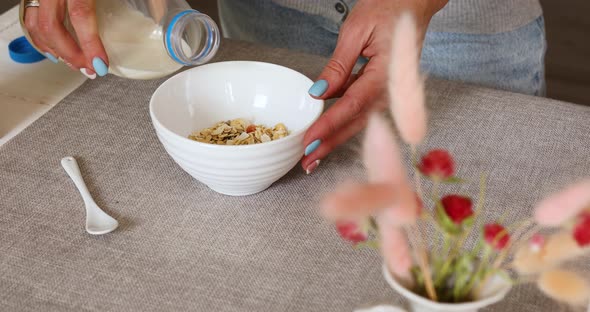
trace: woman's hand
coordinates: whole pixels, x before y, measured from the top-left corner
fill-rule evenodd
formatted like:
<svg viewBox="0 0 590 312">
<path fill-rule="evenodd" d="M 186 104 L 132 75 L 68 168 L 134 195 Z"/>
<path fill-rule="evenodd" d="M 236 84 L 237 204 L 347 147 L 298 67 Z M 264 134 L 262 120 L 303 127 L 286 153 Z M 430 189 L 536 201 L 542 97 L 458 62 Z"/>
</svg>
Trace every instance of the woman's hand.
<svg viewBox="0 0 590 312">
<path fill-rule="evenodd" d="M 103 76 L 107 74 L 108 68 L 108 58 L 103 45 L 99 37 L 96 17 L 94 0 L 39 0 L 39 7 L 26 7 L 24 23 L 34 44 L 45 53 L 50 60 L 57 64 L 59 58 L 74 70 L 79 70 L 89 78 L 94 79 L 96 75 Z M 68 31 L 63 24 L 67 13 L 71 24 L 76 33 L 77 41 Z"/>
<path fill-rule="evenodd" d="M 382 110 L 387 107 L 386 93 L 387 75 L 393 37 L 393 30 L 398 16 L 404 11 L 409 11 L 414 14 L 419 34 L 420 46 L 431 18 L 437 12 L 446 4 L 448 0 L 359 0 L 342 27 L 334 54 L 314 85 L 309 90 L 310 95 L 323 99 L 327 99 L 341 96 L 341 98 L 316 121 L 307 132 L 304 139 L 306 149 L 302 164 L 303 168 L 309 173 L 317 167 L 320 161 L 335 148 L 362 130 L 366 125 L 369 111 L 377 109 Z M 352 70 L 360 56 L 370 59 L 357 74 L 352 74 Z"/>
</svg>

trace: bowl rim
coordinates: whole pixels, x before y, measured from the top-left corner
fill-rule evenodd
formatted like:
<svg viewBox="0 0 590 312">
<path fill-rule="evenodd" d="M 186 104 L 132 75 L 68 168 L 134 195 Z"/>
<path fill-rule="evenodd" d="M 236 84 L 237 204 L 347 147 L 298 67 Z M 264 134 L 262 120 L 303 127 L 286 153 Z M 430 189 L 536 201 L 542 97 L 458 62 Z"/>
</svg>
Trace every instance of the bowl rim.
<svg viewBox="0 0 590 312">
<path fill-rule="evenodd" d="M 287 136 L 279 139 L 255 144 L 245 145 L 222 145 L 199 142 L 180 135 L 169 129 L 162 124 L 154 114 L 154 95 L 178 78 L 179 80 L 184 76 L 189 74 L 189 72 L 198 71 L 204 68 L 221 65 L 229 65 L 233 63 L 238 63 L 255 64 L 265 66 L 277 67 L 281 69 L 286 70 L 302 77 L 309 82 L 313 84 L 312 80 L 303 74 L 295 70 L 285 66 L 268 62 L 254 61 L 248 61 L 239 60 L 235 61 L 222 61 L 209 63 L 185 70 L 170 77 L 157 87 L 150 97 L 149 108 L 150 117 L 154 126 L 157 125 L 156 130 L 164 131 L 168 134 L 181 139 L 183 142 L 187 142 L 194 145 L 212 149 L 250 149 L 262 146 L 268 146 L 277 144 L 291 140 L 298 136 L 303 132 L 307 131 L 312 124 L 319 119 L 325 108 L 325 102 L 323 99 L 311 98 L 319 102 L 320 108 L 316 114 L 311 120 L 300 129 L 291 133 Z"/>
</svg>

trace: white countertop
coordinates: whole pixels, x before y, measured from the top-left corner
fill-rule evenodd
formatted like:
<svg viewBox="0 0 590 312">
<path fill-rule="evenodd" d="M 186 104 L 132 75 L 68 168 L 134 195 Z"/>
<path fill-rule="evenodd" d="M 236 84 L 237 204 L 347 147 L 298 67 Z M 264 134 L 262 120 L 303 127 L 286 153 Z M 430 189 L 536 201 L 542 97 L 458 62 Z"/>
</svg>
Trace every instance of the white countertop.
<svg viewBox="0 0 590 312">
<path fill-rule="evenodd" d="M 55 64 L 47 60 L 31 64 L 22 64 L 14 62 L 9 56 L 8 45 L 12 40 L 23 35 L 18 18 L 18 5 L 0 16 L 0 68 L 0 146 L 19 133 L 49 110 L 66 96 L 82 84 L 87 78 L 80 73 L 73 71 L 62 63 Z"/>
</svg>

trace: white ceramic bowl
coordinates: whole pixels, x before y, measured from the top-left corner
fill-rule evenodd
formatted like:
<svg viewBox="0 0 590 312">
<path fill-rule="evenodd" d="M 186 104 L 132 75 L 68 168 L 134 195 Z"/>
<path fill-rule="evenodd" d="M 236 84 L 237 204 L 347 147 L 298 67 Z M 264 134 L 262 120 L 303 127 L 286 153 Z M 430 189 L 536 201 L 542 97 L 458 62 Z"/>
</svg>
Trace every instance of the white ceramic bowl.
<svg viewBox="0 0 590 312">
<path fill-rule="evenodd" d="M 309 78 L 289 68 L 267 63 L 244 61 L 232 61 L 207 64 L 184 71 L 165 81 L 153 94 L 150 103 L 150 114 L 157 136 L 167 152 L 179 166 L 195 178 L 219 193 L 236 196 L 253 194 L 264 190 L 291 170 L 299 161 L 304 154 L 303 137 L 305 132 L 323 111 L 324 101 L 313 99 L 307 92 L 313 83 Z M 254 123 L 272 126 L 282 121 L 291 133 L 287 137 L 274 141 L 252 145 L 226 146 L 201 143 L 188 139 L 187 136 L 194 131 L 209 127 L 220 121 L 243 117 Z"/>
</svg>

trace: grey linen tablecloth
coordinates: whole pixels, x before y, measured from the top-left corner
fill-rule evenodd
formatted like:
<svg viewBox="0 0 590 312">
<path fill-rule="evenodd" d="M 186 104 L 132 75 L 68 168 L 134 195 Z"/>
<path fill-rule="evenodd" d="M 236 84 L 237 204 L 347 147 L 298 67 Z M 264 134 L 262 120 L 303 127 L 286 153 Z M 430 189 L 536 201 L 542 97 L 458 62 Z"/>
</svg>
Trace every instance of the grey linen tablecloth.
<svg viewBox="0 0 590 312">
<path fill-rule="evenodd" d="M 299 166 L 263 193 L 246 197 L 227 197 L 213 192 L 180 169 L 165 152 L 156 137 L 149 118 L 148 103 L 151 94 L 162 81 L 132 81 L 111 76 L 86 83 L 14 139 L 0 149 L 0 311 L 154 311 L 177 310 L 212 311 L 346 311 L 382 303 L 404 304 L 403 300 L 384 282 L 381 273 L 381 258 L 375 251 L 354 249 L 338 237 L 332 225 L 322 219 L 317 212 L 319 198 L 344 179 L 364 180 L 364 171 L 358 153 L 360 140 L 354 139 L 331 154 L 312 175 L 306 176 Z M 489 174 L 488 197 L 485 208 L 489 220 L 504 215 L 507 220 L 518 220 L 530 215 L 532 207 L 545 194 L 581 177 L 590 176 L 590 107 L 433 80 L 427 84 L 430 113 L 430 134 L 422 150 L 432 147 L 445 147 L 456 155 L 459 174 L 474 183 L 447 189 L 476 195 L 478 174 L 485 171 Z M 232 60 L 260 60 L 289 66 L 315 79 L 327 60 L 321 58 L 225 40 L 215 61 Z M 60 159 L 68 154 L 77 157 L 84 177 L 99 205 L 120 221 L 120 228 L 104 237 L 85 234 L 83 202 L 60 164 Z M 560 307 L 542 296 L 533 286 L 517 286 L 505 300 L 489 309 L 496 311 L 555 311 Z M 586 263 L 580 267 L 590 272 Z"/>
</svg>

